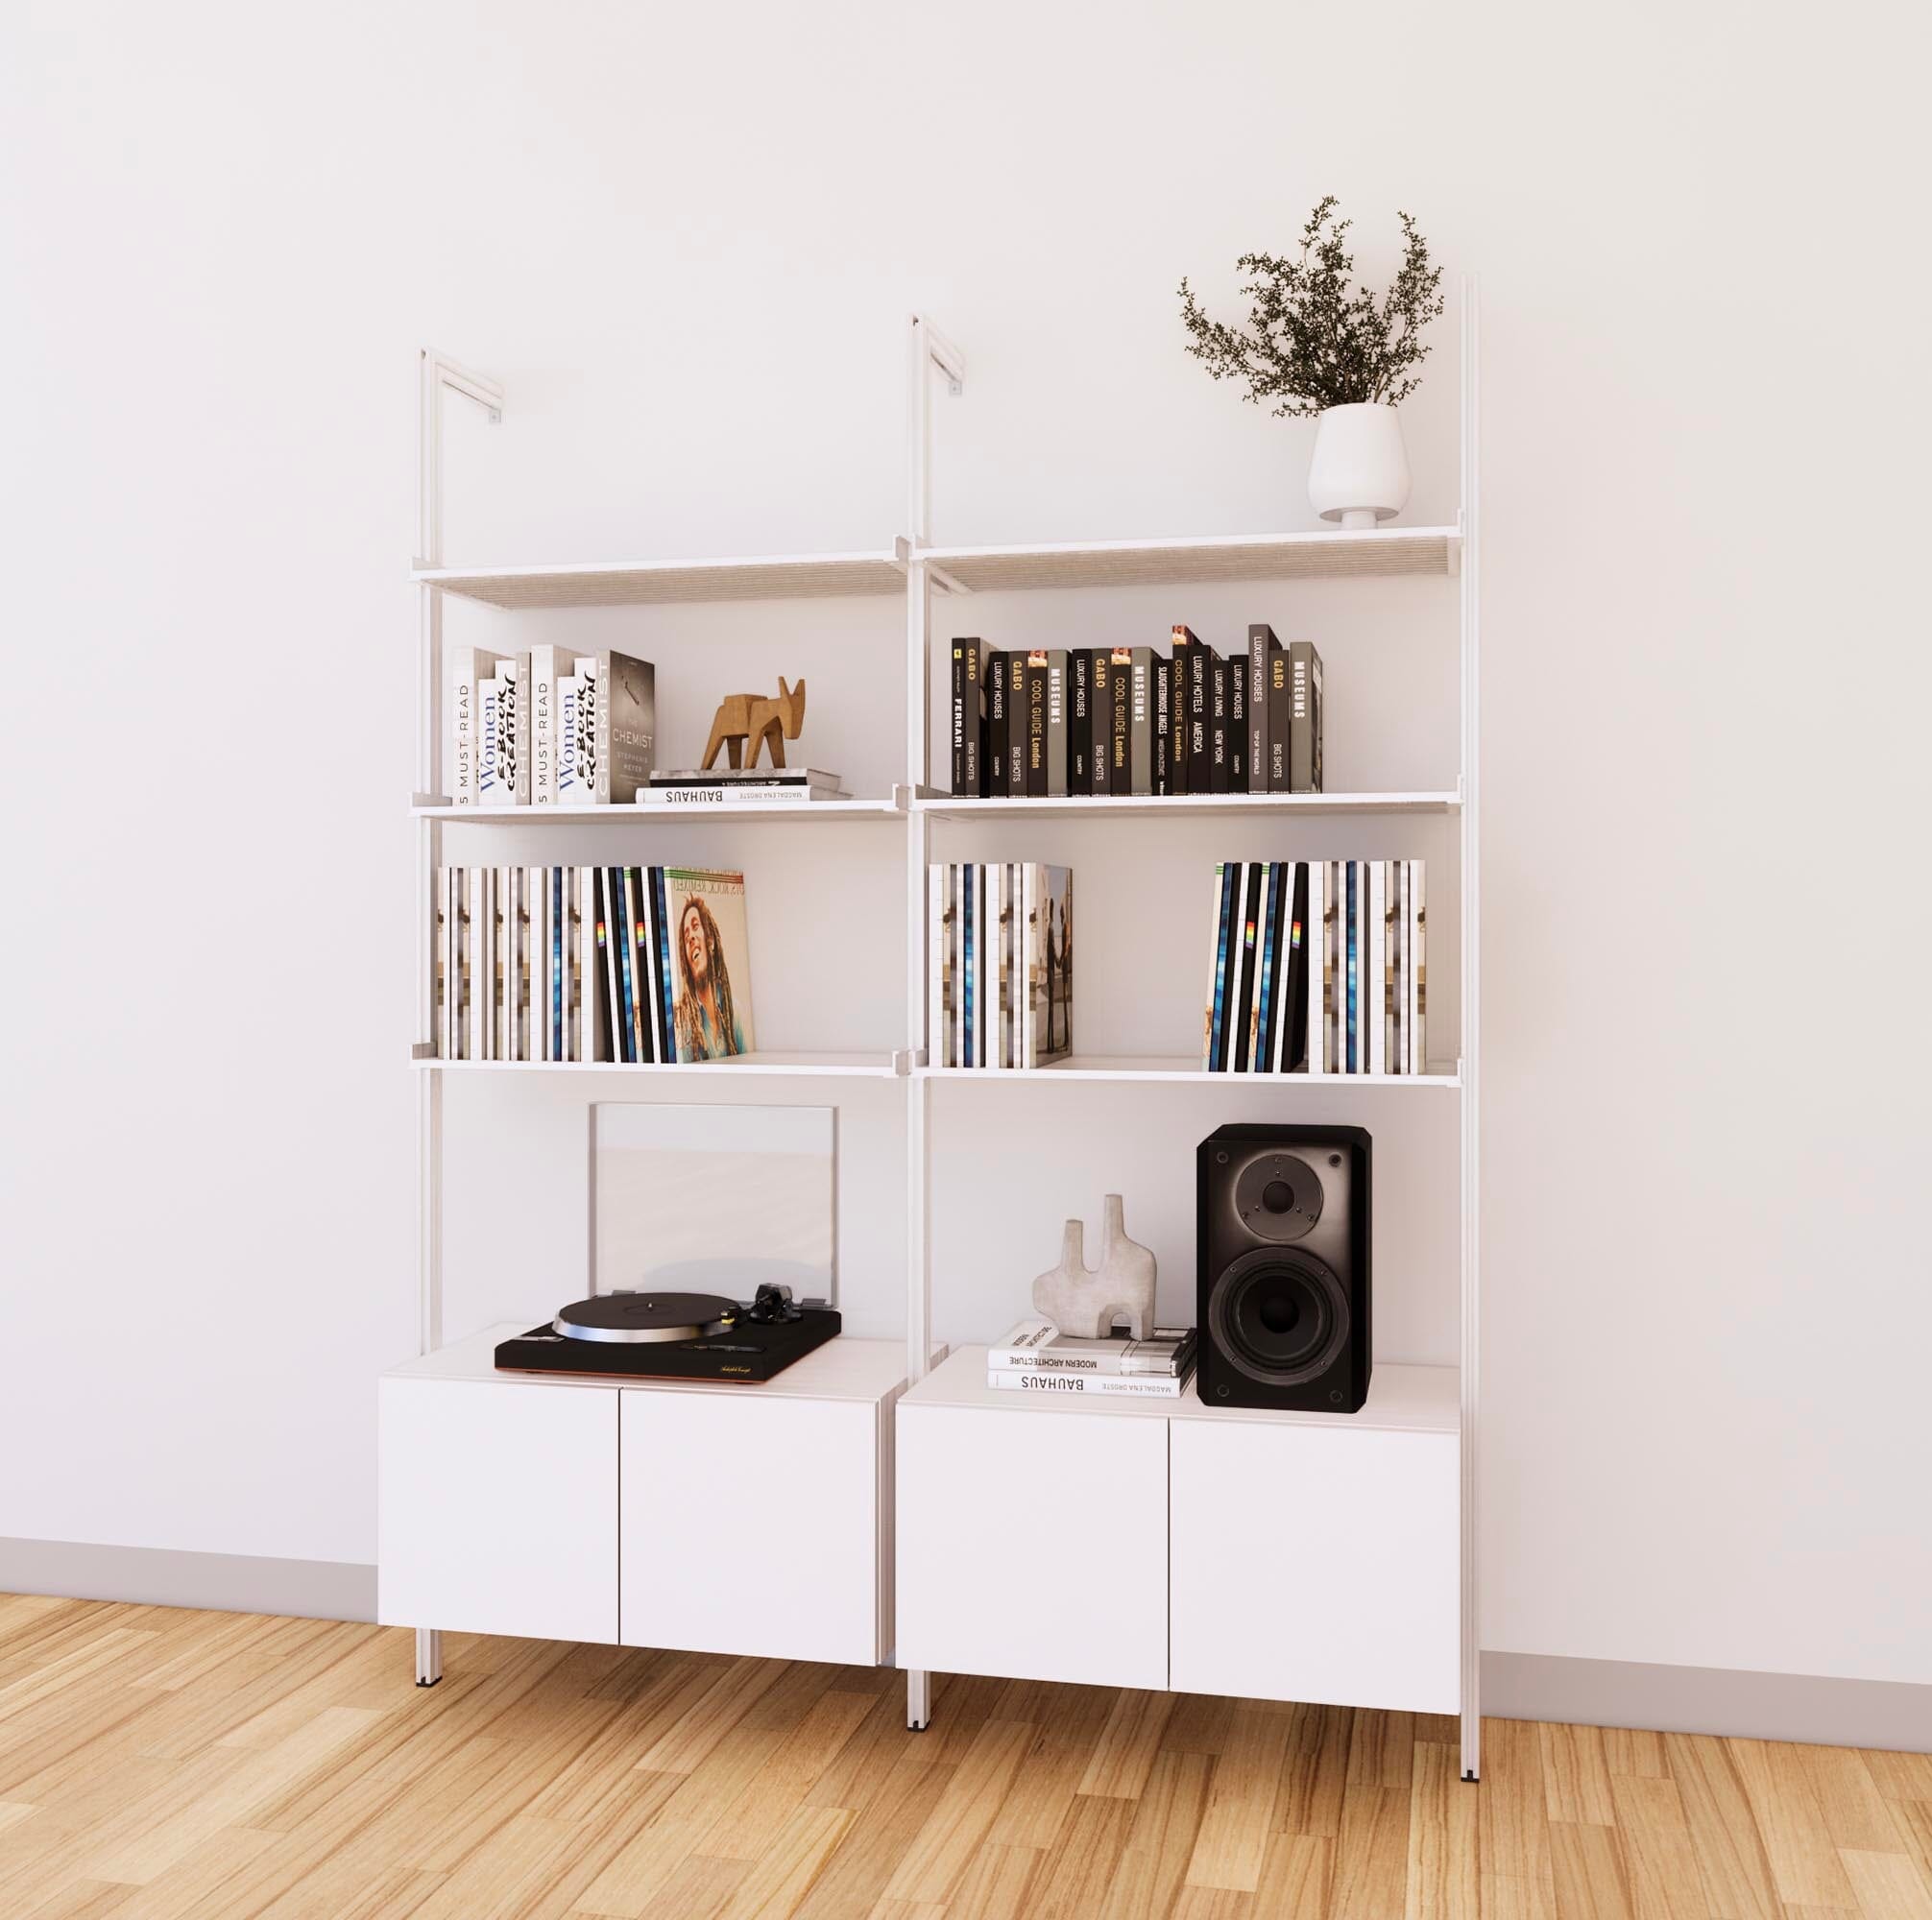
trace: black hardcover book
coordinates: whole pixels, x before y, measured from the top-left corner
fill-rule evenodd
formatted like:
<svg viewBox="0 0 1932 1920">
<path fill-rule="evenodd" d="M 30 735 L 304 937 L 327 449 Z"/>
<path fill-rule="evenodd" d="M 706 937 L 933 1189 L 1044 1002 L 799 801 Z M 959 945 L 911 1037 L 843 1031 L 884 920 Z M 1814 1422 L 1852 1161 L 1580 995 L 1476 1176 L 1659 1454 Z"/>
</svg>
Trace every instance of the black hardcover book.
<svg viewBox="0 0 1932 1920">
<path fill-rule="evenodd" d="M 1248 627 L 1246 790 L 1253 792 L 1268 791 L 1269 775 L 1269 740 L 1268 664 L 1270 652 L 1278 646 L 1270 626 L 1261 622 Z"/>
<path fill-rule="evenodd" d="M 1260 885 L 1265 864 L 1256 862 L 1244 865 L 1236 940 L 1240 961 L 1237 990 L 1231 1021 L 1231 1071 L 1248 1071 L 1253 1056 L 1253 1015 L 1255 1011 L 1257 946 Z"/>
<path fill-rule="evenodd" d="M 1178 648 L 1167 662 L 1166 676 L 1169 685 L 1169 722 L 1170 743 L 1168 778 L 1168 793 L 1183 796 L 1187 791 L 1186 657 Z"/>
<path fill-rule="evenodd" d="M 1111 649 L 1098 648 L 1093 651 L 1091 671 L 1092 683 L 1091 704 L 1093 741 L 1090 792 L 1103 796 L 1111 792 L 1110 776 L 1115 689 Z"/>
<path fill-rule="evenodd" d="M 1228 661 L 1228 702 L 1227 724 L 1229 788 L 1232 793 L 1248 791 L 1248 734 L 1247 714 L 1248 660 L 1244 657 Z"/>
<path fill-rule="evenodd" d="M 1205 795 L 1214 791 L 1211 756 L 1211 670 L 1217 657 L 1213 649 L 1198 641 L 1188 645 L 1186 663 L 1187 693 L 1186 790 L 1190 795 Z"/>
<path fill-rule="evenodd" d="M 643 1061 L 656 1062 L 664 1058 L 659 1046 L 657 999 L 651 989 L 653 947 L 650 869 L 630 869 L 632 900 L 631 942 L 635 978 L 640 997 L 639 1023 Z"/>
<path fill-rule="evenodd" d="M 1287 967 L 1284 971 L 1287 996 L 1283 1012 L 1287 1026 L 1281 1050 L 1283 1070 L 1305 1070 L 1308 1064 L 1309 1034 L 1308 1030 L 1309 967 L 1315 963 L 1312 945 L 1317 931 L 1309 927 L 1310 893 L 1310 871 L 1308 862 L 1296 862 L 1293 868 L 1293 886 Z"/>
<path fill-rule="evenodd" d="M 1267 790 L 1270 792 L 1289 792 L 1289 747 L 1291 729 L 1291 707 L 1287 653 L 1278 642 L 1271 642 L 1267 658 L 1267 722 L 1268 737 Z"/>
<path fill-rule="evenodd" d="M 987 657 L 988 708 L 986 777 L 982 791 L 986 795 L 1003 795 L 1006 791 L 1007 730 L 1007 696 L 1004 653 L 989 652 Z"/>
<path fill-rule="evenodd" d="M 1092 741 L 1091 674 L 1093 651 L 1085 648 L 1069 651 L 1068 767 L 1068 791 L 1082 796 L 1092 791 L 1091 756 Z"/>
<path fill-rule="evenodd" d="M 951 779 L 949 791 L 956 798 L 964 795 L 965 668 L 965 656 L 963 644 L 955 640 L 951 650 L 950 710 Z"/>
<path fill-rule="evenodd" d="M 1047 722 L 1046 742 L 1048 797 L 1065 797 L 1069 790 L 1069 746 L 1067 715 L 1068 653 L 1061 648 L 1047 651 Z"/>
<path fill-rule="evenodd" d="M 1208 662 L 1207 683 L 1208 777 L 1205 791 L 1220 794 L 1229 792 L 1229 769 L 1227 730 L 1228 662 L 1217 657 Z"/>
<path fill-rule="evenodd" d="M 1026 746 L 1024 793 L 1028 797 L 1043 798 L 1048 796 L 1047 724 L 1048 667 L 1046 653 L 1036 650 L 1026 656 L 1025 673 L 1026 696 Z"/>
<path fill-rule="evenodd" d="M 1132 649 L 1116 647 L 1110 653 L 1110 683 L 1112 697 L 1110 712 L 1111 733 L 1107 790 L 1114 795 L 1126 796 L 1132 794 L 1131 737 L 1131 691 Z"/>
<path fill-rule="evenodd" d="M 1154 791 L 1154 702 L 1152 685 L 1155 664 L 1153 650 L 1148 646 L 1136 646 L 1130 650 L 1129 683 L 1129 732 L 1128 763 L 1131 793 L 1149 797 Z"/>
<path fill-rule="evenodd" d="M 1156 655 L 1152 662 L 1153 713 L 1152 726 L 1152 792 L 1157 797 L 1166 797 L 1171 790 L 1172 761 L 1171 661 Z"/>
<path fill-rule="evenodd" d="M 1288 649 L 1291 710 L 1290 761 L 1290 791 L 1305 793 L 1322 792 L 1322 663 L 1317 651 L 1311 642 L 1295 641 Z"/>
<path fill-rule="evenodd" d="M 977 638 L 968 638 L 959 643 L 965 650 L 964 672 L 965 718 L 964 734 L 964 794 L 973 797 L 983 795 L 986 722 L 986 703 L 981 642 Z"/>
<path fill-rule="evenodd" d="M 1026 769 L 1026 654 L 1016 651 L 1005 656 L 1007 679 L 1007 714 L 1008 735 L 1005 794 L 1023 798 L 1027 791 Z"/>
</svg>

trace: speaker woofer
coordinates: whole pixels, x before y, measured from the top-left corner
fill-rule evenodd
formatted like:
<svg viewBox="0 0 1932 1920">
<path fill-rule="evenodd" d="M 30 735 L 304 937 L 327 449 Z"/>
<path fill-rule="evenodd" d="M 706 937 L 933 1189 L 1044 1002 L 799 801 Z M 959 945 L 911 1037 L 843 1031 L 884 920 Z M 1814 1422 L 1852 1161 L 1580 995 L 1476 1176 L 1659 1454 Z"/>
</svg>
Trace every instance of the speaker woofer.
<svg viewBox="0 0 1932 1920">
<path fill-rule="evenodd" d="M 1350 1338 L 1350 1312 L 1347 1289 L 1327 1264 L 1306 1254 L 1265 1247 L 1251 1250 L 1231 1263 L 1214 1284 L 1208 1305 L 1209 1331 L 1217 1348 L 1241 1373 L 1263 1385 L 1296 1385 L 1319 1377 L 1334 1364 Z"/>
</svg>

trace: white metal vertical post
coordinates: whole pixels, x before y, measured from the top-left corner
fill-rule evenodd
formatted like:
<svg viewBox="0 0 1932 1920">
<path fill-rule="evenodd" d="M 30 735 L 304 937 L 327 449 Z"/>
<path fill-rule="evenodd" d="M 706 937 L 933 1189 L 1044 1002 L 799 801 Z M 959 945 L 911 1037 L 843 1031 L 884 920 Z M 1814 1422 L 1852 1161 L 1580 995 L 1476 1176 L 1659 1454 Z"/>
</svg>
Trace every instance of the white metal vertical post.
<svg viewBox="0 0 1932 1920">
<path fill-rule="evenodd" d="M 419 821 L 416 850 L 416 1053 L 431 1062 L 418 1076 L 418 1344 L 421 1355 L 433 1352 L 442 1342 L 442 1137 L 444 1076 L 434 1064 L 437 1040 L 434 1001 L 435 879 L 441 857 L 441 825 L 437 820 Z M 425 348 L 421 352 L 419 374 L 419 511 L 416 564 L 419 567 L 442 564 L 442 434 L 444 391 L 447 387 L 484 407 L 493 423 L 501 420 L 502 388 Z M 416 789 L 418 804 L 441 800 L 442 592 L 426 583 L 419 588 Z M 420 1626 L 416 1632 L 416 1676 L 419 1686 L 433 1686 L 442 1676 L 441 1633 Z"/>
<path fill-rule="evenodd" d="M 1479 1425 L 1481 1347 L 1480 1137 L 1480 795 L 1479 287 L 1474 276 L 1463 277 L 1461 304 L 1461 1772 L 1467 1781 L 1479 1778 L 1481 1760 L 1479 1516 Z"/>
<path fill-rule="evenodd" d="M 922 316 L 912 316 L 907 392 L 907 479 L 906 716 L 907 780 L 913 800 L 930 792 L 931 578 L 921 552 L 930 543 L 930 379 L 936 369 L 955 396 L 963 387 L 963 358 Z M 909 1267 L 906 1324 L 908 1384 L 926 1377 L 931 1347 L 930 1294 L 930 1236 L 928 1196 L 930 1083 L 914 1069 L 907 1082 L 906 1176 Z M 906 1056 L 915 1068 L 928 1058 L 926 914 L 930 830 L 928 817 L 914 804 L 907 815 Z M 907 1669 L 907 1726 L 923 1729 L 930 1716 L 930 1675 L 923 1669 Z"/>
</svg>

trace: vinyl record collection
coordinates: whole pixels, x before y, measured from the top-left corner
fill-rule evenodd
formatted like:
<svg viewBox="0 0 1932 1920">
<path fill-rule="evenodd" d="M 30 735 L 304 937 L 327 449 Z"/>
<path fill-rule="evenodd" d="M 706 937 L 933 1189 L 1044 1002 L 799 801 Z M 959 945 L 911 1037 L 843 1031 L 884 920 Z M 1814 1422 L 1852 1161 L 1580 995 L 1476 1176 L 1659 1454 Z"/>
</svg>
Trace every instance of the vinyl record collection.
<svg viewBox="0 0 1932 1920">
<path fill-rule="evenodd" d="M 447 1060 L 662 1064 L 702 1061 L 746 1053 L 754 1046 L 743 877 L 735 873 L 663 867 L 518 867 L 442 868 L 437 874 L 434 996 L 439 1056 Z"/>
<path fill-rule="evenodd" d="M 929 867 L 929 1064 L 939 1067 L 1001 1068 L 1040 1067 L 1072 1053 L 1074 888 L 1070 869 L 1032 863 L 965 863 Z"/>
<path fill-rule="evenodd" d="M 1203 1024 L 1202 1067 L 1209 1071 L 1403 1074 L 1426 1073 L 1426 893 L 1424 861 L 1227 862 L 1216 868 Z"/>
<path fill-rule="evenodd" d="M 1314 793 L 1322 791 L 1322 662 L 1310 641 L 1280 642 L 1265 622 L 1248 627 L 1246 644 L 1225 658 L 1184 625 L 1174 625 L 1168 656 L 1149 646 L 997 652 L 976 637 L 954 640 L 952 650 L 952 793 L 980 798 Z"/>
<path fill-rule="evenodd" d="M 452 803 L 458 806 L 582 805 L 631 802 L 650 777 L 655 740 L 655 670 L 652 663 L 613 650 L 584 656 L 549 644 L 510 656 L 472 646 L 450 648 L 447 694 L 447 777 Z"/>
</svg>

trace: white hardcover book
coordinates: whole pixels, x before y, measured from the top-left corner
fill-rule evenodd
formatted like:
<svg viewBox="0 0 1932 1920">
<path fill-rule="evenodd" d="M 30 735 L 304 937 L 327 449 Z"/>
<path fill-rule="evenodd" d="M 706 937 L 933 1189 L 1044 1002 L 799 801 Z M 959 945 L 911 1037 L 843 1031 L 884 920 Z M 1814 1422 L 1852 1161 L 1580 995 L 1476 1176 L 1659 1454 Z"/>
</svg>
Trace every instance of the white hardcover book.
<svg viewBox="0 0 1932 1920">
<path fill-rule="evenodd" d="M 494 671 L 477 682 L 475 742 L 475 804 L 501 808 L 517 804 L 517 733 L 519 703 L 518 663 L 514 658 L 498 657 Z"/>
<path fill-rule="evenodd" d="M 573 660 L 568 671 L 559 671 L 556 728 L 557 755 L 556 764 L 557 804 L 564 805 L 591 804 L 594 799 L 593 771 L 594 740 L 593 736 L 594 715 L 591 701 L 591 682 L 579 669 L 583 663 Z"/>
<path fill-rule="evenodd" d="M 1002 1390 L 1072 1396 L 1138 1398 L 1175 1400 L 1192 1389 L 1192 1374 L 1177 1378 L 1060 1373 L 1023 1369 L 988 1369 L 988 1386 Z"/>
<path fill-rule="evenodd" d="M 531 722 L 529 695 L 530 655 L 525 651 L 517 655 L 509 669 L 513 674 L 512 691 L 513 705 L 507 731 L 514 760 L 510 780 L 516 805 L 529 805 L 532 798 Z"/>
<path fill-rule="evenodd" d="M 1368 965 L 1363 999 L 1369 1072 L 1380 1074 L 1388 1070 L 1385 1030 L 1387 942 L 1386 937 L 1386 863 L 1378 860 L 1366 863 L 1368 885 L 1368 913 L 1367 917 Z"/>
<path fill-rule="evenodd" d="M 574 655 L 555 645 L 534 646 L 528 657 L 528 709 L 530 717 L 530 796 L 533 805 L 555 805 L 559 799 L 558 778 L 560 735 L 559 682 L 564 674 L 574 670 Z"/>
<path fill-rule="evenodd" d="M 452 804 L 478 805 L 478 731 L 482 683 L 492 678 L 500 659 L 495 652 L 471 646 L 456 646 L 449 650 L 446 692 L 447 708 L 446 732 L 449 759 L 446 774 Z"/>
<path fill-rule="evenodd" d="M 1410 916 L 1411 968 L 1410 1044 L 1411 1072 L 1428 1072 L 1425 1040 L 1426 1015 L 1426 911 L 1425 862 L 1416 860 L 1410 863 Z"/>
</svg>

